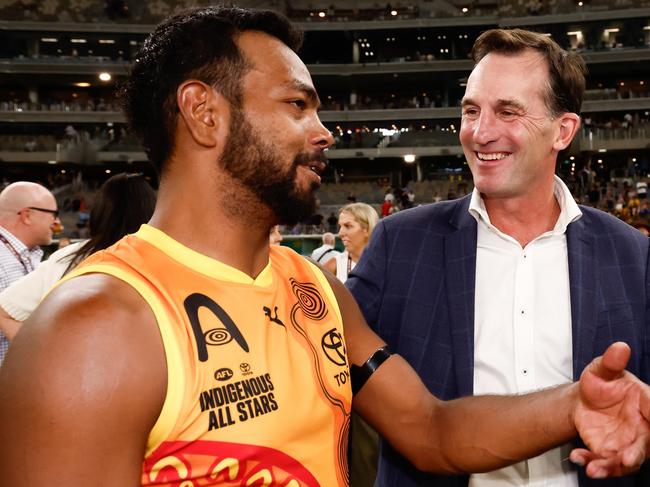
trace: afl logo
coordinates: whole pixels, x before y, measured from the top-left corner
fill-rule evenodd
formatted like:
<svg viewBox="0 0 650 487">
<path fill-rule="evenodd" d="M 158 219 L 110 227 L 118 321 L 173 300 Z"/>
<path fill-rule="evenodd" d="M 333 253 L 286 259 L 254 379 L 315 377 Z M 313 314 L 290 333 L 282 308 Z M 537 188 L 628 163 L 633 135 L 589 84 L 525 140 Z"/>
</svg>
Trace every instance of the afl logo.
<svg viewBox="0 0 650 487">
<path fill-rule="evenodd" d="M 232 370 L 228 368 L 221 368 L 214 372 L 214 378 L 219 381 L 225 381 L 233 377 L 234 374 Z"/>
</svg>

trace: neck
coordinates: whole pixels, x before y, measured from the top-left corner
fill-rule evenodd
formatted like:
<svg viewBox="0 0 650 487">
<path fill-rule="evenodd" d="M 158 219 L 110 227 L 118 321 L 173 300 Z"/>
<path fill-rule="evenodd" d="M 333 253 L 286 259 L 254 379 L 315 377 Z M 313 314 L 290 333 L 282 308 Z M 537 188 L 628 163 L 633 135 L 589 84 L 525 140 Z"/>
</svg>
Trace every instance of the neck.
<svg viewBox="0 0 650 487">
<path fill-rule="evenodd" d="M 261 272 L 268 263 L 269 253 L 269 230 L 275 223 L 273 213 L 245 188 L 226 174 L 214 168 L 206 174 L 199 164 L 172 164 L 161 180 L 155 212 L 150 223 L 180 243 L 196 251 L 237 269 L 254 278 Z M 181 167 L 183 174 L 175 174 L 175 167 Z"/>
<path fill-rule="evenodd" d="M 0 226 L 13 235 L 17 239 L 23 243 L 28 249 L 32 250 L 36 245 L 32 244 L 25 232 L 21 231 L 21 228 L 14 224 L 4 221 L 6 222 L 0 222 Z"/>
<path fill-rule="evenodd" d="M 353 262 L 357 263 L 359 260 L 362 252 L 360 251 L 355 251 L 349 250 L 348 253 L 349 257 Z"/>
<path fill-rule="evenodd" d="M 561 212 L 560 206 L 555 196 L 552 185 L 541 190 L 532 191 L 524 196 L 516 198 L 496 198 L 484 197 L 484 203 L 492 224 L 501 231 L 517 240 L 522 248 L 536 238 L 554 228 Z"/>
</svg>

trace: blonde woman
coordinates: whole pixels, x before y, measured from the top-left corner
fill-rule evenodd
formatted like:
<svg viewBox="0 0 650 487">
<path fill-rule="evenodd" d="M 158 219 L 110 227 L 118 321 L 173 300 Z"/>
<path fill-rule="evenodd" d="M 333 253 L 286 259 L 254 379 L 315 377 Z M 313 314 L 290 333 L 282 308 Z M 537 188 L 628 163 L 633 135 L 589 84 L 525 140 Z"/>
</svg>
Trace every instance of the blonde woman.
<svg viewBox="0 0 650 487">
<path fill-rule="evenodd" d="M 359 260 L 363 251 L 369 240 L 371 234 L 378 221 L 378 215 L 375 209 L 370 205 L 363 203 L 353 203 L 345 205 L 340 211 L 338 221 L 340 229 L 338 235 L 342 242 L 346 250 L 334 259 L 329 260 L 325 265 L 328 270 L 337 276 L 340 281 L 345 282 L 349 273 L 355 266 Z"/>
</svg>

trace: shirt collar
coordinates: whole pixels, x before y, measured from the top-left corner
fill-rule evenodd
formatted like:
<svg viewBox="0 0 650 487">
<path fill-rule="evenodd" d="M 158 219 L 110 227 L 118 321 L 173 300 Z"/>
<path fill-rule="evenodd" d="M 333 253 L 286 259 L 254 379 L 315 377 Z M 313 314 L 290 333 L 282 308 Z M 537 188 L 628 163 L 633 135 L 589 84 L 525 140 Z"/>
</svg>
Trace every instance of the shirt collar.
<svg viewBox="0 0 650 487">
<path fill-rule="evenodd" d="M 22 255 L 29 255 L 32 257 L 40 258 L 43 254 L 43 250 L 38 246 L 36 246 L 30 249 L 20 240 L 4 227 L 0 226 L 0 234 L 2 234 L 17 252 Z"/>
<path fill-rule="evenodd" d="M 560 207 L 561 211 L 552 233 L 564 233 L 569 224 L 579 219 L 582 215 L 582 213 L 565 183 L 556 175 L 554 177 L 554 187 L 553 189 L 555 197 Z M 482 221 L 490 228 L 492 228 L 489 215 L 487 211 L 483 200 L 477 188 L 475 187 L 472 194 L 468 211 L 478 222 Z"/>
<path fill-rule="evenodd" d="M 22 253 L 27 250 L 29 250 L 24 243 L 14 236 L 11 232 L 4 228 L 5 227 L 0 226 L 0 232 L 9 242 L 17 252 Z"/>
</svg>

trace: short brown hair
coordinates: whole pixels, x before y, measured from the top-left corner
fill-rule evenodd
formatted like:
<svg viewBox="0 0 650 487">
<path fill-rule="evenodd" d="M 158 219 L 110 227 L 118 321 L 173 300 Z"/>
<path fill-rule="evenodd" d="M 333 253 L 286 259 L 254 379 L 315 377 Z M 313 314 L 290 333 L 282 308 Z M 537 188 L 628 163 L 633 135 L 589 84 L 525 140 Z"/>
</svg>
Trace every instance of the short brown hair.
<svg viewBox="0 0 650 487">
<path fill-rule="evenodd" d="M 566 51 L 548 36 L 540 33 L 519 29 L 492 29 L 481 34 L 474 43 L 472 50 L 472 59 L 477 63 L 490 52 L 494 52 L 504 55 L 516 55 L 527 49 L 533 50 L 541 54 L 547 61 L 549 69 L 549 84 L 543 96 L 552 117 L 565 112 L 580 113 L 585 86 L 585 77 L 587 70 L 583 59 L 577 54 Z"/>
</svg>

